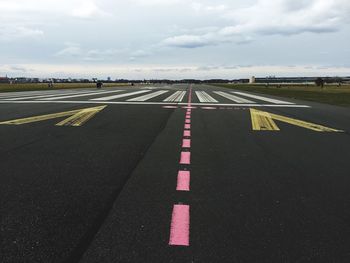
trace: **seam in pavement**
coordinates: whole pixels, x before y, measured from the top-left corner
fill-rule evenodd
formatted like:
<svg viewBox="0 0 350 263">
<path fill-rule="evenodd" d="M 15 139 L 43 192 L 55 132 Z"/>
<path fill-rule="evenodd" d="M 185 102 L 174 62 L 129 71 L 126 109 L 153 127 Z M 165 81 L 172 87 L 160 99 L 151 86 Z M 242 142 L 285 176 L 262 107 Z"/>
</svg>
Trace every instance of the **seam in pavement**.
<svg viewBox="0 0 350 263">
<path fill-rule="evenodd" d="M 110 197 L 106 200 L 104 207 L 100 213 L 94 220 L 92 224 L 85 233 L 80 239 L 76 247 L 69 254 L 63 261 L 68 263 L 73 262 L 80 262 L 85 253 L 95 238 L 100 229 L 103 225 L 118 198 L 124 187 L 130 179 L 133 173 L 137 168 L 157 139 L 167 126 L 170 119 L 176 109 L 174 109 L 168 113 L 167 119 L 163 122 L 159 131 L 154 137 L 153 139 L 146 148 L 145 152 L 142 155 L 136 162 L 134 166 L 126 177 L 124 181 L 121 186 L 114 190 Z"/>
</svg>

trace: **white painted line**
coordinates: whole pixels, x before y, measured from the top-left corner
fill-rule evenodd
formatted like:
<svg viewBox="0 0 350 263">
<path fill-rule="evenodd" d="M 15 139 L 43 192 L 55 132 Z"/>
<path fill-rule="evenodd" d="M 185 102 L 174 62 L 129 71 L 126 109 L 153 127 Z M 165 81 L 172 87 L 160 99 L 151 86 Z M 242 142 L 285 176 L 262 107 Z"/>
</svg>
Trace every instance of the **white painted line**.
<svg viewBox="0 0 350 263">
<path fill-rule="evenodd" d="M 57 100 L 70 98 L 81 97 L 91 96 L 96 95 L 107 94 L 121 92 L 125 90 L 116 90 L 114 91 L 97 92 L 93 92 L 85 94 L 81 94 L 66 96 L 53 97 L 41 99 L 44 100 Z"/>
<path fill-rule="evenodd" d="M 176 92 L 164 100 L 162 101 L 167 102 L 181 102 L 183 99 L 186 93 L 185 91 L 176 91 Z"/>
<path fill-rule="evenodd" d="M 94 101 L 90 100 L 86 101 L 33 101 L 1 101 L 0 99 L 0 104 L 41 104 L 45 103 L 49 104 L 51 103 L 66 104 L 97 104 L 120 105 L 162 105 L 187 106 L 189 103 L 177 103 L 155 102 L 130 102 L 124 101 L 120 102 L 110 101 Z M 192 103 L 191 106 L 203 106 L 201 107 L 210 106 L 235 107 L 258 107 L 291 108 L 312 108 L 311 106 L 305 105 L 298 105 L 294 104 L 290 105 L 284 104 L 280 105 L 276 104 L 220 104 Z"/>
<path fill-rule="evenodd" d="M 255 102 L 242 98 L 235 96 L 231 94 L 219 91 L 214 91 L 214 93 L 221 96 L 233 101 L 237 103 L 255 103 Z"/>
<path fill-rule="evenodd" d="M 90 100 L 94 101 L 108 101 L 110 100 L 122 98 L 131 96 L 144 93 L 149 92 L 151 91 L 149 90 L 142 90 L 140 91 L 132 92 L 121 94 L 105 97 L 92 99 Z"/>
<path fill-rule="evenodd" d="M 54 94 L 46 95 L 40 95 L 27 97 L 21 96 L 23 97 L 18 97 L 7 99 L 4 100 L 13 101 L 20 100 L 35 99 L 48 98 L 55 97 L 59 95 L 73 95 L 77 94 L 82 95 L 80 94 L 85 94 L 88 92 L 72 92 L 70 93 L 61 93 L 57 94 L 57 93 L 53 95 Z M 90 95 L 90 92 L 89 93 Z"/>
<path fill-rule="evenodd" d="M 219 101 L 216 100 L 207 93 L 203 91 L 197 91 L 195 92 L 200 102 L 205 103 L 214 103 Z"/>
<path fill-rule="evenodd" d="M 143 102 L 141 101 L 146 101 L 158 96 L 159 96 L 168 92 L 170 91 L 160 90 L 162 91 L 158 91 L 148 94 L 138 97 L 127 100 L 131 102 L 135 101 L 135 102 L 139 101 Z"/>
<path fill-rule="evenodd" d="M 248 97 L 264 101 L 276 104 L 296 104 L 294 103 L 293 103 L 285 101 L 269 98 L 261 96 L 255 95 L 250 94 L 241 92 L 231 92 L 233 93 L 247 97 Z"/>
</svg>

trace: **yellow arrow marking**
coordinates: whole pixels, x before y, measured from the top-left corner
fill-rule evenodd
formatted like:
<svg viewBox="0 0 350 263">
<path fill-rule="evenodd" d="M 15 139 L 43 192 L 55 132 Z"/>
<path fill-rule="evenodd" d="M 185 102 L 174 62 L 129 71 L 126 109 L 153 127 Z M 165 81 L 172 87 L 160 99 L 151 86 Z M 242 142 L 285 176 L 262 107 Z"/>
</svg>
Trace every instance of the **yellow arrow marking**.
<svg viewBox="0 0 350 263">
<path fill-rule="evenodd" d="M 339 130 L 312 123 L 307 122 L 300 120 L 287 117 L 280 115 L 270 113 L 253 109 L 250 109 L 253 130 L 258 131 L 266 130 L 271 131 L 278 131 L 280 130 L 274 121 L 275 120 L 283 122 L 300 127 L 311 130 L 319 132 L 344 132 L 341 130 Z"/>
<path fill-rule="evenodd" d="M 274 131 L 278 131 L 280 130 L 269 114 L 268 112 L 265 116 L 264 116 L 260 114 L 260 112 L 254 109 L 250 109 L 252 125 L 253 130 L 258 131 L 265 130 L 269 130 L 269 131 L 273 130 Z"/>
<path fill-rule="evenodd" d="M 97 107 L 87 108 L 57 113 L 37 116 L 25 118 L 18 119 L 2 122 L 0 122 L 0 124 L 13 125 L 20 125 L 30 123 L 43 121 L 53 119 L 70 116 L 70 117 L 56 124 L 58 126 L 81 126 L 90 119 L 96 114 L 105 108 L 107 106 L 99 106 Z"/>
</svg>

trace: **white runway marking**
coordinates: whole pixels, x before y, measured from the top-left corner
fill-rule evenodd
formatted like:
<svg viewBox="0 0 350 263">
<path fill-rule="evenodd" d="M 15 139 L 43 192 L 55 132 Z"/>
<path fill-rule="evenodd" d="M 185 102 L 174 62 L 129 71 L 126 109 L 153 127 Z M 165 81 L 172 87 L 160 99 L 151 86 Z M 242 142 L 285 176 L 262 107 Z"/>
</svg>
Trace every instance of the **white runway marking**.
<svg viewBox="0 0 350 263">
<path fill-rule="evenodd" d="M 218 91 L 214 91 L 215 94 L 219 95 L 228 99 L 237 103 L 255 103 L 255 102 L 242 98 L 238 97 L 228 93 Z"/>
<path fill-rule="evenodd" d="M 261 96 L 255 95 L 250 94 L 241 92 L 231 92 L 233 93 L 247 97 L 253 98 L 256 99 L 263 101 L 264 101 L 276 104 L 295 104 L 290 102 L 274 99 Z"/>
<path fill-rule="evenodd" d="M 43 100 L 57 100 L 71 98 L 79 97 L 83 97 L 97 95 L 104 94 L 115 93 L 125 91 L 123 90 L 116 90 L 114 91 L 97 92 L 93 92 L 85 94 L 78 94 L 74 95 L 62 96 L 46 98 L 42 99 Z"/>
<path fill-rule="evenodd" d="M 285 108 L 311 108 L 311 106 L 306 105 L 302 105 L 290 104 L 292 105 L 284 104 L 255 104 L 257 103 L 249 104 L 221 104 L 199 103 L 192 103 L 191 106 L 202 106 L 200 107 L 208 106 L 212 106 L 216 107 L 221 106 L 226 107 L 224 106 L 231 107 L 269 107 L 280 108 L 278 107 Z M 48 103 L 69 104 L 100 104 L 102 102 L 89 100 L 90 101 L 32 101 L 1 101 L 0 99 L 0 104 L 30 104 L 32 103 L 37 104 Z M 149 106 L 156 105 L 166 105 L 183 106 L 187 106 L 187 103 L 181 103 L 159 102 L 133 102 L 123 101 L 119 102 L 111 101 L 104 101 L 103 104 L 116 105 L 151 105 Z"/>
<path fill-rule="evenodd" d="M 48 98 L 55 97 L 61 95 L 73 95 L 77 94 L 81 95 L 82 94 L 86 94 L 87 92 L 88 91 L 82 92 L 82 91 L 80 92 L 71 92 L 51 94 L 41 95 L 31 96 L 29 97 L 25 96 L 17 97 L 17 96 L 13 98 L 13 97 L 9 99 L 4 99 L 7 100 L 12 101 L 19 100 L 36 99 L 44 98 Z"/>
<path fill-rule="evenodd" d="M 186 93 L 185 91 L 176 91 L 176 92 L 164 100 L 162 101 L 167 102 L 181 102 L 183 99 Z"/>
<path fill-rule="evenodd" d="M 134 101 L 146 101 L 155 97 L 159 96 L 168 92 L 170 91 L 160 90 L 162 91 L 157 91 L 153 93 L 149 94 L 134 98 L 127 100 L 131 102 Z"/>
<path fill-rule="evenodd" d="M 207 93 L 203 91 L 197 91 L 195 92 L 200 102 L 209 103 L 214 103 L 219 101 L 216 100 Z"/>
<path fill-rule="evenodd" d="M 142 90 L 140 91 L 132 92 L 121 94 L 105 97 L 93 99 L 90 100 L 94 101 L 107 101 L 115 99 L 127 97 L 140 94 L 148 92 L 150 92 L 150 90 Z"/>
</svg>

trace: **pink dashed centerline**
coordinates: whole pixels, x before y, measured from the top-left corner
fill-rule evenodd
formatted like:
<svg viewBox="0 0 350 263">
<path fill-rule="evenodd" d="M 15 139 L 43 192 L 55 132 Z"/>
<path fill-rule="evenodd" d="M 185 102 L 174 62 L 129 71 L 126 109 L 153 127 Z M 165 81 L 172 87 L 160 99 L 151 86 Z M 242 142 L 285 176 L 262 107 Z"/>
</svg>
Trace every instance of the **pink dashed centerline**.
<svg viewBox="0 0 350 263">
<path fill-rule="evenodd" d="M 191 139 L 183 139 L 182 146 L 182 148 L 191 148 Z"/>
<path fill-rule="evenodd" d="M 189 246 L 189 240 L 190 218 L 190 206 L 188 205 L 174 205 L 173 209 L 171 222 L 170 233 L 169 245 L 182 246 Z"/>
<path fill-rule="evenodd" d="M 170 231 L 169 245 L 176 246 L 189 246 L 190 228 L 190 205 L 175 204 L 173 208 Z M 191 161 L 191 153 L 189 150 L 191 147 L 191 109 L 195 107 L 191 107 L 192 89 L 190 86 L 189 93 L 188 103 L 187 107 L 182 107 L 187 109 L 183 135 L 182 146 L 182 150 L 180 158 L 180 165 L 190 165 Z M 190 191 L 190 171 L 185 170 L 178 171 L 177 184 L 176 191 Z"/>
<path fill-rule="evenodd" d="M 191 137 L 191 131 L 189 130 L 184 130 L 183 136 L 186 137 Z"/>
<path fill-rule="evenodd" d="M 179 171 L 178 173 L 177 182 L 177 186 L 176 190 L 179 191 L 189 191 L 190 189 L 190 171 Z"/>
</svg>

